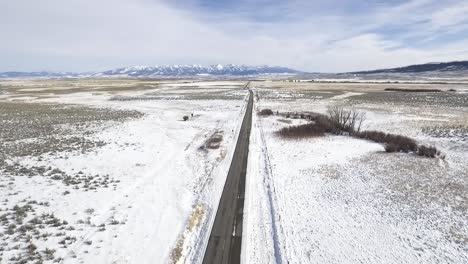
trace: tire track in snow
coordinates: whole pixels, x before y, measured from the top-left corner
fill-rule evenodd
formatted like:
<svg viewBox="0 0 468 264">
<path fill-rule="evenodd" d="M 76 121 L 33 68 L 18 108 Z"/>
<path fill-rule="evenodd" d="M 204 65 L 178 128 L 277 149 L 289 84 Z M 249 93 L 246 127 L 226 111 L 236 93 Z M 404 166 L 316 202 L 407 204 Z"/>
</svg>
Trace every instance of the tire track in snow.
<svg viewBox="0 0 468 264">
<path fill-rule="evenodd" d="M 265 186 L 268 195 L 269 209 L 270 214 L 271 218 L 273 235 L 274 253 L 275 258 L 276 262 L 280 264 L 284 262 L 289 263 L 285 260 L 286 250 L 281 244 L 279 235 L 283 233 L 283 229 L 280 223 L 281 219 L 281 215 L 278 210 L 278 205 L 277 207 L 278 200 L 276 196 L 276 190 L 274 184 L 273 177 L 273 173 L 271 167 L 270 159 L 268 154 L 268 150 L 263 130 L 262 121 L 260 120 L 258 127 L 260 131 L 260 136 L 261 140 L 264 166 L 265 173 L 263 174 L 267 177 L 264 178 Z"/>
</svg>

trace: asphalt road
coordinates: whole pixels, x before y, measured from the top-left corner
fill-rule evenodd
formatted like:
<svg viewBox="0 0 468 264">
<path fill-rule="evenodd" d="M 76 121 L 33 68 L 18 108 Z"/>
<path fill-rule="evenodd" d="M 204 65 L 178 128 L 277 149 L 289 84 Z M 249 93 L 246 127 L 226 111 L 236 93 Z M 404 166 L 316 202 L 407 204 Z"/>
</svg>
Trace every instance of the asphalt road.
<svg viewBox="0 0 468 264">
<path fill-rule="evenodd" d="M 241 128 L 232 161 L 220 201 L 212 230 L 204 257 L 203 263 L 214 263 L 218 264 L 229 263 L 240 263 L 244 200 L 246 175 L 249 146 L 249 142 L 252 120 L 253 96 L 253 92 L 249 89 L 249 98 L 247 107 Z M 244 88 L 248 89 L 249 82 Z"/>
</svg>

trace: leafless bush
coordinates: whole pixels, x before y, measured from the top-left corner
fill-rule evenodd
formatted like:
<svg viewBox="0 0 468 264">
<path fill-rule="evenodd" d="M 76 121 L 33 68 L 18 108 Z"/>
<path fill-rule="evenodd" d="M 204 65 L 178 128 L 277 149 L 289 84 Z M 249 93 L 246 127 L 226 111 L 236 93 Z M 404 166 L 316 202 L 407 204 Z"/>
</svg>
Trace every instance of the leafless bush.
<svg viewBox="0 0 468 264">
<path fill-rule="evenodd" d="M 323 136 L 325 132 L 326 132 L 324 128 L 321 127 L 314 123 L 308 123 L 310 124 L 305 124 L 301 125 L 285 127 L 280 130 L 277 132 L 281 137 L 290 138 L 299 138 L 314 137 Z"/>
<path fill-rule="evenodd" d="M 362 125 L 366 118 L 365 113 L 357 111 L 353 109 L 347 110 L 339 106 L 330 107 L 327 112 L 329 120 L 338 130 L 350 133 L 351 134 L 360 132 Z"/>
<path fill-rule="evenodd" d="M 383 132 L 377 131 L 365 131 L 357 133 L 356 132 L 356 136 L 359 138 L 370 140 L 379 143 L 383 143 L 387 140 L 386 139 L 387 134 Z"/>
<path fill-rule="evenodd" d="M 386 144 L 385 147 L 385 151 L 390 153 L 392 152 L 396 152 L 397 150 L 397 146 L 393 144 Z"/>
<path fill-rule="evenodd" d="M 283 128 L 277 132 L 281 137 L 288 138 L 296 138 L 317 137 L 322 136 L 326 133 L 341 135 L 345 133 L 351 136 L 372 141 L 379 143 L 385 144 L 385 152 L 402 152 L 407 153 L 412 152 L 422 156 L 435 158 L 436 157 L 445 158 L 435 147 L 429 147 L 422 145 L 418 146 L 417 141 L 409 137 L 377 131 L 361 131 L 362 125 L 366 118 L 365 113 L 354 110 L 346 110 L 341 107 L 336 106 L 328 110 L 328 115 L 325 115 L 316 113 L 300 114 L 301 118 L 307 118 L 313 122 L 307 124 L 287 127 Z"/>
<path fill-rule="evenodd" d="M 431 158 L 435 158 L 435 157 L 440 155 L 440 153 L 435 147 L 431 146 L 420 145 L 418 148 L 417 154 L 420 156 L 431 157 Z"/>
<path fill-rule="evenodd" d="M 402 152 L 408 153 L 409 152 L 415 152 L 417 149 L 417 144 L 415 140 L 408 137 L 403 136 L 399 135 L 387 134 L 386 140 L 389 144 L 393 144 L 397 147 L 397 151 Z"/>
<path fill-rule="evenodd" d="M 281 136 L 287 138 L 296 138 L 315 137 L 322 136 L 326 133 L 340 134 L 341 130 L 334 125 L 326 115 L 316 113 L 306 114 L 308 115 L 302 113 L 297 115 L 297 116 L 302 118 L 306 118 L 311 121 L 310 123 L 301 125 L 287 127 L 283 128 L 276 133 Z"/>
<path fill-rule="evenodd" d="M 266 116 L 273 115 L 273 111 L 270 109 L 262 109 L 259 113 L 259 115 L 264 116 Z"/>
<path fill-rule="evenodd" d="M 386 152 L 403 152 L 407 153 L 410 152 L 414 152 L 417 150 L 418 146 L 415 140 L 405 136 L 390 134 L 378 131 L 365 131 L 354 134 L 359 138 L 370 140 L 379 143 L 386 143 Z"/>
<path fill-rule="evenodd" d="M 320 114 L 316 114 L 314 115 L 310 115 L 310 120 L 314 122 L 317 126 L 321 128 L 327 133 L 340 134 L 339 132 L 339 128 L 335 126 L 335 125 L 327 116 Z"/>
</svg>

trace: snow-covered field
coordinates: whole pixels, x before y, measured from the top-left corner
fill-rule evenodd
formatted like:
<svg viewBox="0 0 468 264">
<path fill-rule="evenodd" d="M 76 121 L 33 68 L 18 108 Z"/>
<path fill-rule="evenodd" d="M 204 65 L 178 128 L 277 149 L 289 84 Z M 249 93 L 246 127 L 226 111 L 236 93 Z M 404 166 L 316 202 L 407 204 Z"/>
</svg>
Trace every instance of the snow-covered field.
<svg viewBox="0 0 468 264">
<path fill-rule="evenodd" d="M 0 162 L 0 263 L 40 262 L 90 263 L 192 263 L 201 261 L 230 163 L 245 105 L 246 91 L 240 90 L 244 84 L 234 82 L 190 84 L 190 90 L 180 90 L 183 84 L 114 80 L 65 81 L 5 82 L 1 84 L 2 96 L 0 103 L 1 138 Z M 171 91 L 184 96 L 183 100 L 177 100 L 166 94 Z M 206 144 L 213 137 L 222 138 L 220 144 Z M 209 99 L 192 98 L 201 94 Z M 183 116 L 188 116 L 188 120 L 183 122 Z"/>
<path fill-rule="evenodd" d="M 329 105 L 344 105 L 367 113 L 365 129 L 395 133 L 413 137 L 421 143 L 434 145 L 443 151 L 446 160 L 425 158 L 413 154 L 397 153 L 386 153 L 381 144 L 345 136 L 328 135 L 324 137 L 294 140 L 281 138 L 274 133 L 281 128 L 306 121 L 274 115 L 266 117 L 254 115 L 254 124 L 252 129 L 245 203 L 243 245 L 243 263 L 468 263 L 468 144 L 467 140 L 468 98 L 460 90 L 454 94 L 391 94 L 382 91 L 389 85 L 331 84 L 287 84 L 274 82 L 254 84 L 258 100 L 255 104 L 257 111 L 268 108 L 281 113 L 310 111 L 324 113 Z"/>
<path fill-rule="evenodd" d="M 242 89 L 245 83 L 232 81 L 195 82 L 190 80 L 164 81 L 118 79 L 1 81 L 0 89 L 0 263 L 201 263 L 230 163 L 245 107 L 247 91 Z M 367 113 L 364 128 L 409 136 L 424 144 L 434 145 L 446 155 L 445 159 L 431 159 L 403 153 L 385 153 L 383 145 L 345 136 L 332 136 L 295 140 L 280 138 L 275 132 L 283 127 L 307 122 L 282 115 L 253 116 L 246 191 L 242 248 L 243 263 L 468 263 L 468 94 L 464 85 L 437 86 L 443 93 L 419 93 L 383 92 L 388 87 L 435 88 L 429 84 L 293 83 L 267 81 L 250 83 L 255 95 L 255 112 L 268 107 L 283 114 L 307 111 L 325 113 L 330 105 L 343 105 Z"/>
</svg>

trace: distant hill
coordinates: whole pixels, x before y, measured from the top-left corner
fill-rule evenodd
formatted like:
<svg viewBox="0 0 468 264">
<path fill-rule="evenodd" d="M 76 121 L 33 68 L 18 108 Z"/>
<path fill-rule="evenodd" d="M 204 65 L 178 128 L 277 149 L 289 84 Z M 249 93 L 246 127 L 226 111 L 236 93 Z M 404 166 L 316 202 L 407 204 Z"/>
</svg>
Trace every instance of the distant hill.
<svg viewBox="0 0 468 264">
<path fill-rule="evenodd" d="M 231 64 L 223 65 L 220 64 L 216 65 L 205 66 L 199 65 L 181 65 L 159 66 L 137 66 L 124 68 L 120 68 L 101 72 L 87 73 L 57 72 L 49 72 L 45 71 L 37 72 L 6 72 L 0 73 L 0 78 L 56 78 L 91 77 L 133 77 L 137 78 L 152 77 L 183 77 L 206 76 L 253 76 L 275 74 L 298 74 L 302 72 L 288 68 L 276 66 L 257 66 L 235 65 Z"/>
<path fill-rule="evenodd" d="M 0 72 L 0 78 L 52 78 L 59 78 L 76 77 L 80 76 L 80 74 L 69 72 L 51 72 L 47 71 L 33 72 L 20 72 L 12 71 L 10 72 Z"/>
<path fill-rule="evenodd" d="M 402 67 L 386 69 L 381 69 L 375 70 L 354 72 L 350 72 L 350 74 L 378 74 L 401 73 L 415 73 L 438 72 L 449 72 L 468 71 L 468 61 L 456 61 L 452 62 L 432 63 L 413 65 Z"/>
</svg>

